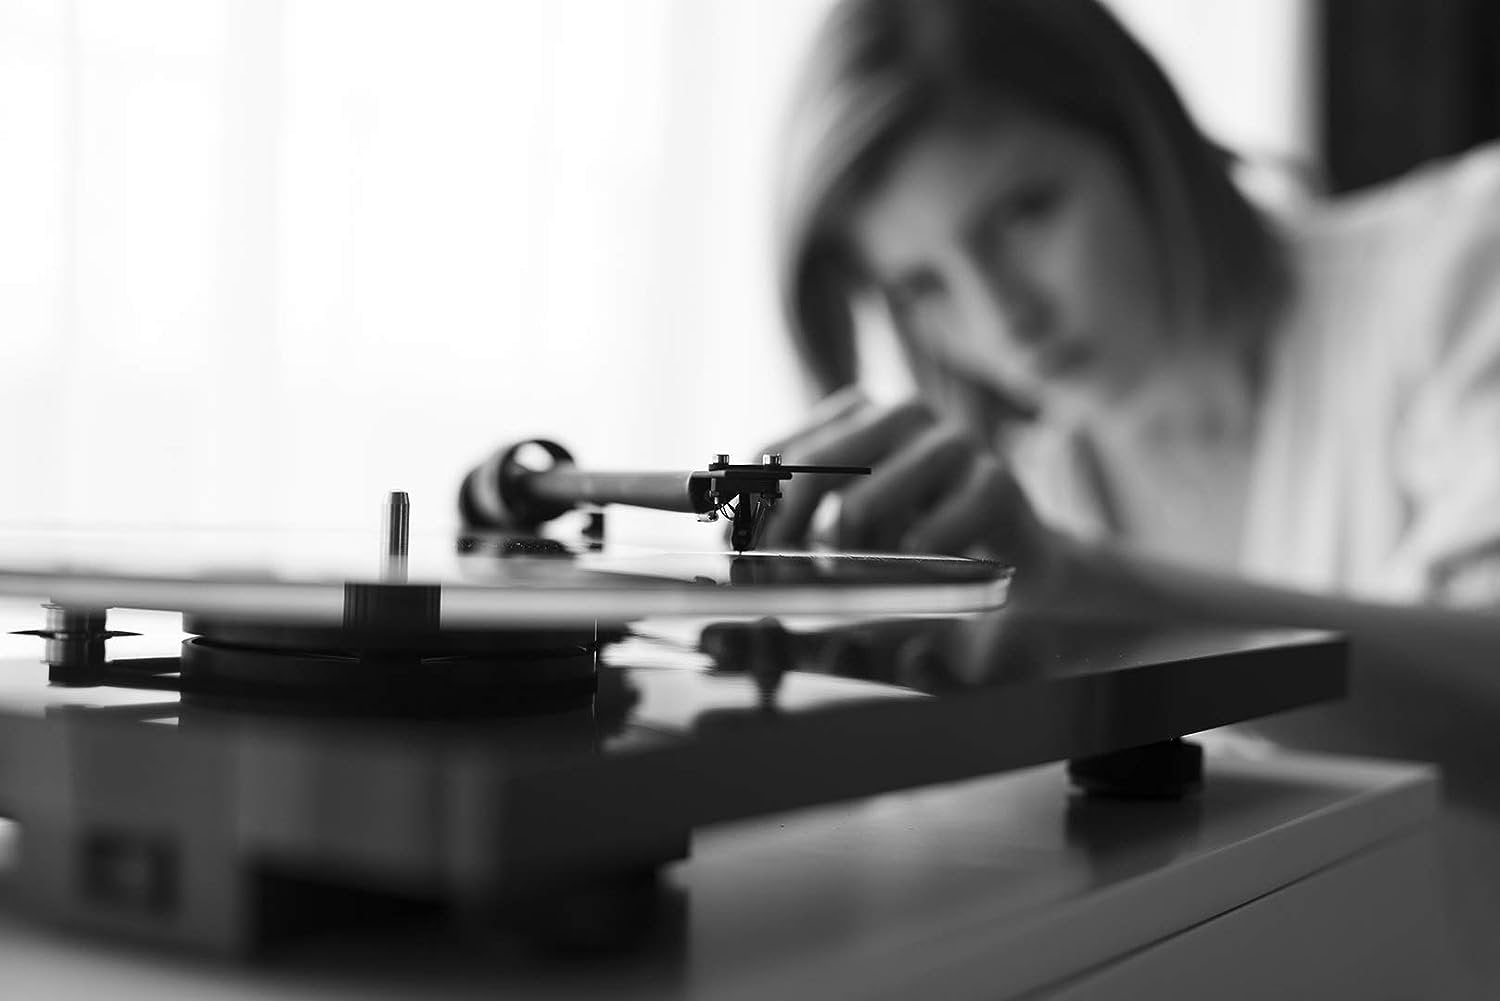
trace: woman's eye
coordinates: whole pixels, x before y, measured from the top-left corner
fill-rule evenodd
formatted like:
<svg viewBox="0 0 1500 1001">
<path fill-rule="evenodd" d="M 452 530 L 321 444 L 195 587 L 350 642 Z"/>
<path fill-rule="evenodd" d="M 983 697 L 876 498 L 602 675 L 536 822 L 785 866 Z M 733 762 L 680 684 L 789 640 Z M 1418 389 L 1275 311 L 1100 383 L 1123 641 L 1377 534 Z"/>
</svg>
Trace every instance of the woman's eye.
<svg viewBox="0 0 1500 1001">
<path fill-rule="evenodd" d="M 886 294 L 891 315 L 897 326 L 903 333 L 923 341 L 941 340 L 950 324 L 947 299 L 940 282 L 935 279 L 920 279 L 894 285 L 888 288 Z"/>
<path fill-rule="evenodd" d="M 1012 222 L 1037 221 L 1048 215 L 1059 201 L 1057 188 L 1053 186 L 1039 186 L 1020 192 L 1011 199 L 1008 214 Z"/>
<path fill-rule="evenodd" d="M 892 284 L 887 290 L 886 294 L 891 309 L 901 316 L 910 315 L 931 303 L 939 291 L 939 284 L 936 280 L 924 275 L 919 275 Z"/>
<path fill-rule="evenodd" d="M 1056 184 L 1036 184 L 1007 194 L 999 199 L 982 215 L 978 229 L 980 240 L 992 249 L 999 249 L 1014 235 L 1025 232 L 1027 228 L 1047 222 L 1061 201 L 1061 190 Z"/>
</svg>

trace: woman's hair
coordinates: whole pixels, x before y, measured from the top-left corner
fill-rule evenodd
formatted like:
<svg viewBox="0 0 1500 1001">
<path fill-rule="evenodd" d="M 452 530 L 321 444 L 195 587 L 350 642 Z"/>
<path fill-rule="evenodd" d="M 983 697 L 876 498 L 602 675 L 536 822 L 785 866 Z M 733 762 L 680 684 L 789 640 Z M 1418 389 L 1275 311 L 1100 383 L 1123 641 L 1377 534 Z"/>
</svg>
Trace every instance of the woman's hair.
<svg viewBox="0 0 1500 1001">
<path fill-rule="evenodd" d="M 1095 135 L 1117 153 L 1141 194 L 1169 278 L 1168 293 L 1175 324 L 1185 330 L 1201 322 L 1258 330 L 1276 309 L 1285 286 L 1279 248 L 1261 216 L 1228 177 L 1229 157 L 1200 133 L 1159 66 L 1096 0 L 842 0 L 825 22 L 794 100 L 781 185 L 778 224 L 779 275 L 784 310 L 800 353 L 823 392 L 853 381 L 857 374 L 852 299 L 867 282 L 848 243 L 848 216 L 917 131 L 951 113 L 1008 105 L 1034 110 Z"/>
</svg>

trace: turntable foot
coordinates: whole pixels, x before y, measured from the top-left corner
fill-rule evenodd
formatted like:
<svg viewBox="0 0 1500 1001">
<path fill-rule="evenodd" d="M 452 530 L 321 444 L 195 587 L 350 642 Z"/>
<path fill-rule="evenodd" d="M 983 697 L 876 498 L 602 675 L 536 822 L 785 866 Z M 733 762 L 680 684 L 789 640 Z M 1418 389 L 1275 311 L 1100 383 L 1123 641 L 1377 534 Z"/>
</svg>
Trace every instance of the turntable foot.
<svg viewBox="0 0 1500 1001">
<path fill-rule="evenodd" d="M 1069 760 L 1068 775 L 1071 782 L 1088 795 L 1122 798 L 1177 799 L 1201 789 L 1203 778 L 1203 751 L 1200 745 L 1179 737 L 1104 754 Z"/>
</svg>

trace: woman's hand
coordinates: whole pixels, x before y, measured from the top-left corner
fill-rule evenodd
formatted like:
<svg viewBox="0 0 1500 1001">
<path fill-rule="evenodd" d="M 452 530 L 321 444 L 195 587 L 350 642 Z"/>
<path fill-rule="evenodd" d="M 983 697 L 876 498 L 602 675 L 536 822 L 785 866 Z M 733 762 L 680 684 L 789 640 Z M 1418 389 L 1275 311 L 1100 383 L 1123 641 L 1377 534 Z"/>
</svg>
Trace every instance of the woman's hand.
<svg viewBox="0 0 1500 1001">
<path fill-rule="evenodd" d="M 784 485 L 784 495 L 766 525 L 761 545 L 771 548 L 823 543 L 839 549 L 980 555 L 1014 564 L 1025 578 L 1029 595 L 1054 586 L 1064 561 L 1062 539 L 1039 521 L 1020 488 L 995 455 L 964 426 L 941 420 L 919 400 L 883 408 L 853 393 L 830 401 L 818 423 L 770 447 L 783 453 L 787 463 L 865 464 L 874 468 L 870 477 L 804 477 Z"/>
</svg>

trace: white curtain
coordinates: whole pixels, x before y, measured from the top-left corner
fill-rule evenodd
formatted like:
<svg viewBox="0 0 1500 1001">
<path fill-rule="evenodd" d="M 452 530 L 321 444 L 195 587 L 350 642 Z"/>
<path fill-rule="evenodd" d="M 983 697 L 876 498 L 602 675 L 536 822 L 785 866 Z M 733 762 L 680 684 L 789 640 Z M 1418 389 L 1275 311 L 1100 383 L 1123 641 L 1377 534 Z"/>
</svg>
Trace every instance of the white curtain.
<svg viewBox="0 0 1500 1001">
<path fill-rule="evenodd" d="M 0 523 L 359 525 L 373 523 L 385 490 L 411 491 L 417 527 L 447 527 L 457 478 L 493 446 L 526 435 L 556 436 L 592 466 L 692 467 L 718 451 L 741 452 L 796 418 L 803 400 L 774 310 L 768 242 L 772 144 L 790 74 L 824 5 L 820 0 L 509 0 L 0 0 Z"/>
</svg>

